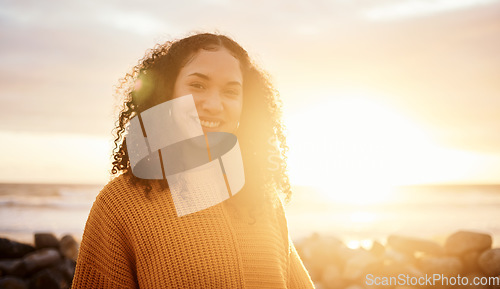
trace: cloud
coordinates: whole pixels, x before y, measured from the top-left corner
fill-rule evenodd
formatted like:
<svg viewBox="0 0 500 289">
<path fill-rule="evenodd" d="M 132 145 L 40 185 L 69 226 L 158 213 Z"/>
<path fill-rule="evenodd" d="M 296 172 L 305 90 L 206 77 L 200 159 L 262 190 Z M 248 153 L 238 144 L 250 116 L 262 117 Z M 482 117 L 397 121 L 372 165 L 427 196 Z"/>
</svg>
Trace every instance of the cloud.
<svg viewBox="0 0 500 289">
<path fill-rule="evenodd" d="M 371 20 L 393 20 L 405 18 L 422 16 L 459 9 L 462 9 L 498 2 L 498 0 L 438 0 L 434 1 L 418 0 L 408 0 L 406 1 L 395 1 L 391 3 L 372 8 L 363 13 L 365 17 Z"/>
<path fill-rule="evenodd" d="M 134 33 L 145 36 L 152 36 L 164 33 L 166 31 L 178 31 L 172 25 L 168 25 L 165 21 L 146 12 L 142 11 L 132 11 L 116 9 L 113 7 L 107 7 L 105 8 L 101 7 L 97 13 L 97 19 L 103 23 L 108 25 L 114 28 Z"/>
</svg>

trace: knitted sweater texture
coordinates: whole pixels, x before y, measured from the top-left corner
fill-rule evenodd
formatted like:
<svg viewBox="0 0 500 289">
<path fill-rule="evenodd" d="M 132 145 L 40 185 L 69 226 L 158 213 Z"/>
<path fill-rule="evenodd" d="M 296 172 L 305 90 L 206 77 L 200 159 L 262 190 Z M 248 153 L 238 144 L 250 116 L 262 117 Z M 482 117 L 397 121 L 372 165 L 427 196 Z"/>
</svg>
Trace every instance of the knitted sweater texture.
<svg viewBox="0 0 500 289">
<path fill-rule="evenodd" d="M 181 217 L 177 216 L 170 192 L 154 184 L 148 200 L 141 187 L 132 185 L 127 177 L 121 176 L 107 184 L 97 197 L 89 214 L 81 244 L 72 288 L 287 288 L 313 288 L 313 284 L 296 251 L 289 237 L 284 213 L 282 205 L 265 204 L 259 215 L 254 219 L 244 216 L 225 202 L 201 211 Z"/>
</svg>

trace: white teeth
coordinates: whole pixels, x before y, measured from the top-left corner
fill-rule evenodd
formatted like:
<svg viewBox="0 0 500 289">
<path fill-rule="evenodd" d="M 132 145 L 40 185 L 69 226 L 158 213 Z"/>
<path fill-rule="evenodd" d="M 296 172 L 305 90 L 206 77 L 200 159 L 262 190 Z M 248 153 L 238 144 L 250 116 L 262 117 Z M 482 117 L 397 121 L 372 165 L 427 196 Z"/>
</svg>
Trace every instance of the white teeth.
<svg viewBox="0 0 500 289">
<path fill-rule="evenodd" d="M 219 126 L 220 125 L 220 121 L 210 121 L 200 120 L 201 125 L 208 128 L 215 128 Z"/>
</svg>

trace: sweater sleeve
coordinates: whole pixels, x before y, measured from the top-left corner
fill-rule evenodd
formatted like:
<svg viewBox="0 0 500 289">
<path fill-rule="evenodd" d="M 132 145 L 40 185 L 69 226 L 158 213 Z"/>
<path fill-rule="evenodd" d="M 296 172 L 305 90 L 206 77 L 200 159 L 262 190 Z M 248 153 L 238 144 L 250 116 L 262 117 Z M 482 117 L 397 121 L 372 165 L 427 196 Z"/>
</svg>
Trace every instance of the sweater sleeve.
<svg viewBox="0 0 500 289">
<path fill-rule="evenodd" d="M 301 260 L 291 239 L 289 237 L 289 244 L 290 250 L 289 248 L 290 253 L 288 279 L 288 287 L 292 289 L 298 288 L 302 289 L 303 288 L 314 288 L 314 285 L 308 273 Z"/>
<path fill-rule="evenodd" d="M 85 228 L 80 247 L 74 278 L 72 284 L 72 288 L 138 288 L 135 276 L 133 255 L 125 236 L 116 207 L 114 207 L 112 202 L 103 197 L 101 192 L 94 203 L 89 215 Z"/>
</svg>

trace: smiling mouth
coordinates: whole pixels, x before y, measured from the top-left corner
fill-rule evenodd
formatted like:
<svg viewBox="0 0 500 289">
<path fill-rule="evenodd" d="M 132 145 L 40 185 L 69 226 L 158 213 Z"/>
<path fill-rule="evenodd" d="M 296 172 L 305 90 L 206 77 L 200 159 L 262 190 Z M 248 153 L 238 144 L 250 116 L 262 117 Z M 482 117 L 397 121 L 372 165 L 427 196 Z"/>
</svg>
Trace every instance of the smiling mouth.
<svg viewBox="0 0 500 289">
<path fill-rule="evenodd" d="M 204 128 L 208 128 L 212 129 L 220 127 L 224 122 L 220 120 L 214 120 L 201 118 L 201 119 L 196 116 L 193 116 L 192 119 L 196 121 L 195 122 L 201 125 L 203 129 Z"/>
<path fill-rule="evenodd" d="M 221 122 L 219 121 L 214 121 L 200 120 L 200 123 L 202 127 L 209 128 L 216 128 L 220 126 Z"/>
</svg>

